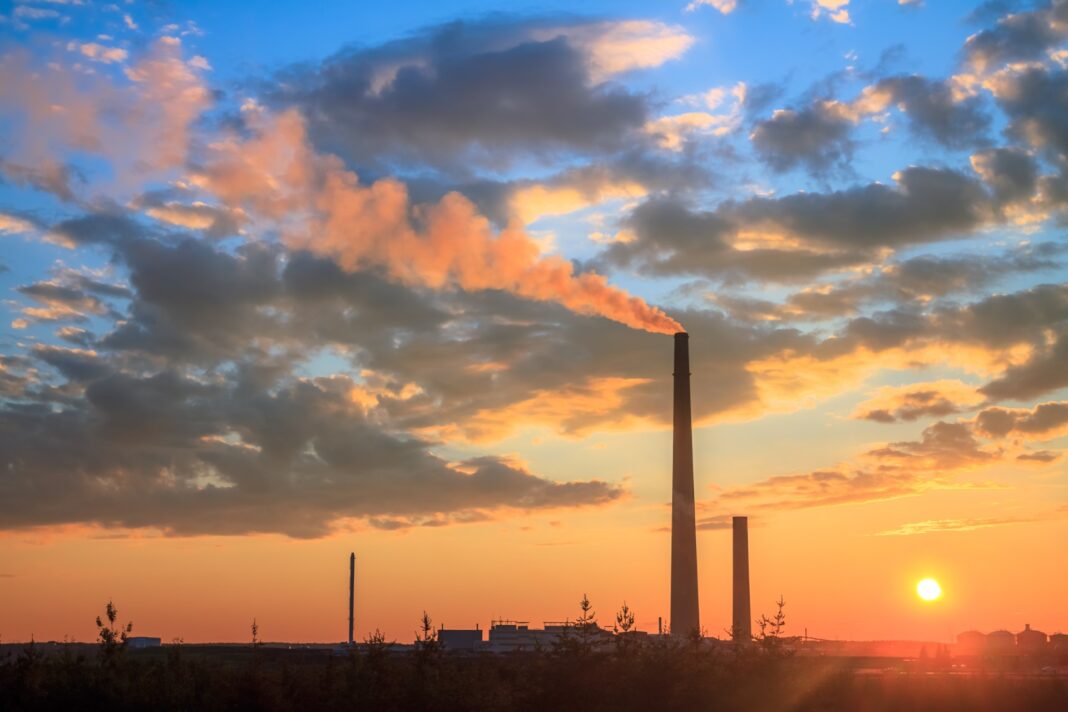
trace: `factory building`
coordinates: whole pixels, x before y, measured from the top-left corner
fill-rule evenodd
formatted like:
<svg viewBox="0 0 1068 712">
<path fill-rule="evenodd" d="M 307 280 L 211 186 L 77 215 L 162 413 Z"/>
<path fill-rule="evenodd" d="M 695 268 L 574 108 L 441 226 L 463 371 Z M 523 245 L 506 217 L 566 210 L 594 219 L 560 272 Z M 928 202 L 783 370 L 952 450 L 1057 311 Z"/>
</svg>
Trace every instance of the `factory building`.
<svg viewBox="0 0 1068 712">
<path fill-rule="evenodd" d="M 1026 654 L 1040 652 L 1044 650 L 1046 646 L 1048 638 L 1045 633 L 1031 628 L 1030 624 L 1025 624 L 1025 629 L 1016 635 L 1016 639 L 1017 649 L 1020 654 Z"/>
<path fill-rule="evenodd" d="M 448 652 L 474 652 L 483 649 L 483 631 L 477 627 L 474 629 L 449 629 L 442 627 L 438 632 L 438 641 L 444 650 Z"/>
</svg>

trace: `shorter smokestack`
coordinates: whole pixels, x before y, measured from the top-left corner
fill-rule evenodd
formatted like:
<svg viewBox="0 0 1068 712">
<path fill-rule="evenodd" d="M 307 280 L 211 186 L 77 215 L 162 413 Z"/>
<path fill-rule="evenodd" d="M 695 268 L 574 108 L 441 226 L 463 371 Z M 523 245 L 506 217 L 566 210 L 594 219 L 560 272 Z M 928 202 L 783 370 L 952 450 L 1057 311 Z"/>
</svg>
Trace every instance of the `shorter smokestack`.
<svg viewBox="0 0 1068 712">
<path fill-rule="evenodd" d="M 732 637 L 736 642 L 747 642 L 752 639 L 750 599 L 747 517 L 736 516 L 732 518 L 733 530 L 733 614 Z"/>
<path fill-rule="evenodd" d="M 354 585 L 355 563 L 355 555 L 353 551 L 350 555 L 349 588 L 348 611 L 348 643 L 351 647 L 354 642 Z"/>
</svg>

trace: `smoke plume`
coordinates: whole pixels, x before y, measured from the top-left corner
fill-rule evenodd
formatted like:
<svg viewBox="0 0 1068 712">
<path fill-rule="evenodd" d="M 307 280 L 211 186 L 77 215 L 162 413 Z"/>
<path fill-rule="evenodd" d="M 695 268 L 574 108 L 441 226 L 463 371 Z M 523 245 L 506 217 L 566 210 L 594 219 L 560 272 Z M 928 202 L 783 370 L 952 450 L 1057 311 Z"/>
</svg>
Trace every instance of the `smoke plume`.
<svg viewBox="0 0 1068 712">
<path fill-rule="evenodd" d="M 554 301 L 578 313 L 597 315 L 653 333 L 673 333 L 683 328 L 660 309 L 607 283 L 605 277 L 591 272 L 576 274 L 570 261 L 558 256 L 542 256 L 537 244 L 517 223 L 497 232 L 468 199 L 454 191 L 431 205 L 412 205 L 405 184 L 386 178 L 365 186 L 334 156 L 316 152 L 309 144 L 303 117 L 293 109 L 275 115 L 254 106 L 244 112 L 253 132 L 250 138 L 232 136 L 211 145 L 193 181 L 232 207 L 243 210 L 272 224 L 288 245 L 333 258 L 346 270 L 380 268 L 400 282 L 434 288 L 457 287 L 469 291 L 499 289 L 533 300 Z"/>
</svg>

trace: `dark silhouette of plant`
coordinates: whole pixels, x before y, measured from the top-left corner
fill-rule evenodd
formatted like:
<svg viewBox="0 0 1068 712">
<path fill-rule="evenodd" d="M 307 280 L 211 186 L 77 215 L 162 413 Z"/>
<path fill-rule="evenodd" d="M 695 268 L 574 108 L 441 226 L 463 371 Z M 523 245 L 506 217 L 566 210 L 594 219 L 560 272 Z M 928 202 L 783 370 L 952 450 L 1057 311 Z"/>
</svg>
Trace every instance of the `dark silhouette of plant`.
<svg viewBox="0 0 1068 712">
<path fill-rule="evenodd" d="M 253 649 L 257 649 L 262 643 L 259 639 L 258 635 L 259 633 L 259 626 L 255 617 L 252 621 L 250 628 L 251 632 L 251 645 Z"/>
<path fill-rule="evenodd" d="M 782 642 L 782 635 L 785 629 L 786 619 L 784 610 L 785 604 L 784 596 L 780 596 L 776 602 L 777 610 L 774 616 L 770 618 L 764 613 L 757 622 L 760 632 L 758 638 L 763 647 L 771 652 L 780 650 Z"/>
<path fill-rule="evenodd" d="M 600 629 L 596 622 L 596 614 L 587 595 L 584 594 L 579 604 L 580 614 L 576 620 L 565 622 L 563 629 L 553 645 L 554 651 L 564 655 L 575 655 L 584 656 L 592 652 L 596 640 L 600 633 Z"/>
<path fill-rule="evenodd" d="M 438 643 L 437 636 L 437 631 L 433 628 L 431 619 L 426 611 L 424 611 L 420 620 L 420 628 L 416 635 L 416 648 L 423 650 L 428 650 L 435 649 Z"/>
<path fill-rule="evenodd" d="M 635 631 L 635 614 L 624 600 L 621 608 L 616 614 L 613 629 L 617 651 L 621 654 L 629 653 L 632 648 L 637 644 L 637 640 L 632 633 Z"/>
<path fill-rule="evenodd" d="M 627 634 L 634 629 L 635 621 L 635 616 L 632 610 L 628 608 L 628 604 L 624 601 L 621 608 L 616 615 L 616 622 L 613 628 L 614 632 Z"/>
<path fill-rule="evenodd" d="M 97 615 L 95 623 L 98 629 L 98 635 L 101 658 L 104 663 L 109 665 L 116 663 L 122 653 L 126 648 L 129 635 L 132 631 L 133 625 L 131 621 L 123 625 L 116 626 L 117 617 L 117 609 L 110 599 L 106 605 L 104 619 Z"/>
</svg>

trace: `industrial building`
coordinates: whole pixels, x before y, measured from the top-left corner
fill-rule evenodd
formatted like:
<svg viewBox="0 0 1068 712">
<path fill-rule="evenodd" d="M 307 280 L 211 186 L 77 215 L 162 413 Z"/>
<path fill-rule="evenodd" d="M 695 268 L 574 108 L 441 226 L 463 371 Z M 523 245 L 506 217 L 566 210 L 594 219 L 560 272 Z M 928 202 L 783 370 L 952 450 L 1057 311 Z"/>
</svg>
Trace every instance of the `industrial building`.
<svg viewBox="0 0 1068 712">
<path fill-rule="evenodd" d="M 682 637 L 701 632 L 700 624 L 697 562 L 695 500 L 689 358 L 689 334 L 681 332 L 674 334 L 672 481 L 670 608 L 669 629 L 671 634 Z M 564 635 L 577 634 L 575 624 L 570 622 L 545 622 L 542 628 L 531 628 L 526 621 L 492 620 L 486 640 L 481 629 L 441 629 L 436 633 L 444 650 L 461 652 L 508 652 L 543 649 L 553 646 Z M 737 642 L 752 641 L 749 565 L 748 517 L 736 516 L 732 520 L 733 543 L 732 579 L 733 585 L 733 603 L 731 637 Z M 355 596 L 355 554 L 351 552 L 349 561 L 348 646 L 354 646 Z M 593 625 L 582 634 L 591 636 L 594 646 L 612 641 L 614 633 Z M 647 633 L 633 630 L 626 635 L 636 638 L 648 637 Z M 665 633 L 662 624 L 658 634 Z"/>
</svg>

